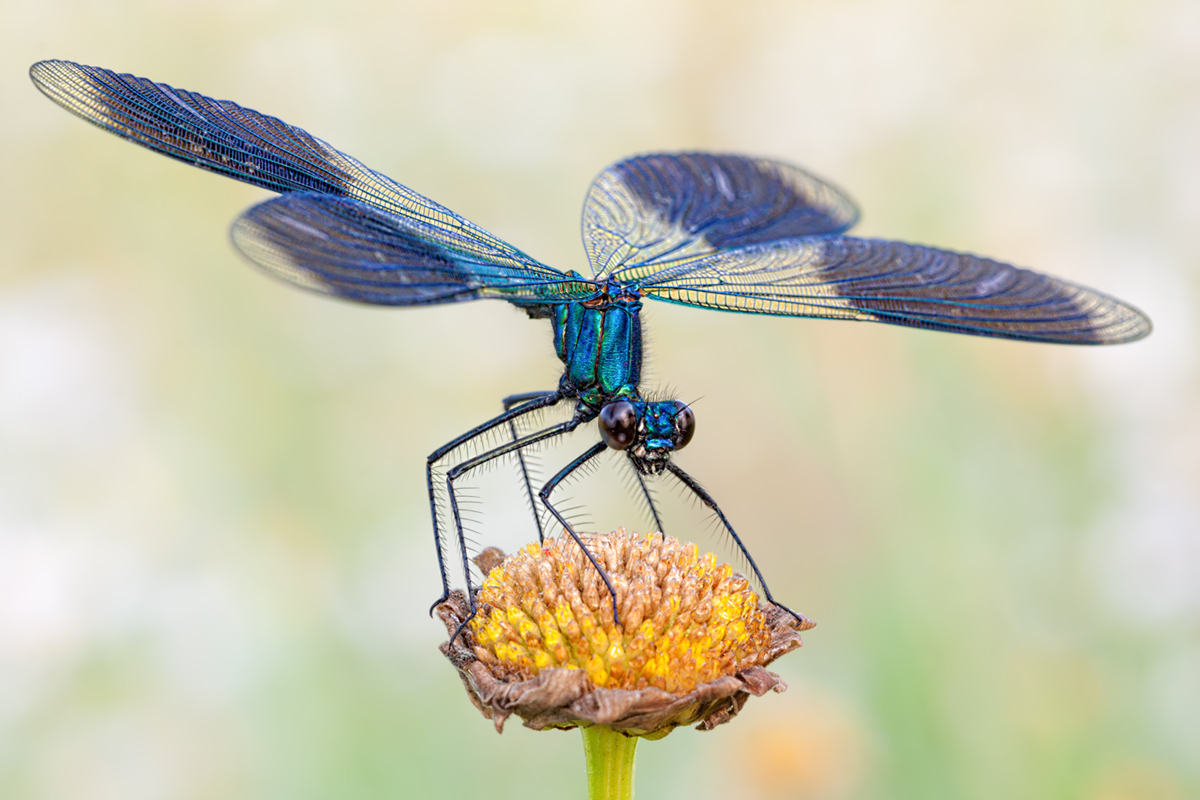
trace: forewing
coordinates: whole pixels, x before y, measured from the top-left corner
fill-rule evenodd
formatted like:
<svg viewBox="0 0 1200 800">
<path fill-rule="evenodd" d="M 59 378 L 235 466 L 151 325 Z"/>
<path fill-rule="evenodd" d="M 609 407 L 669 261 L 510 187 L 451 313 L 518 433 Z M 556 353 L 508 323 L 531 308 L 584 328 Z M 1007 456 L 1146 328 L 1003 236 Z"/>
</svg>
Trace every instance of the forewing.
<svg viewBox="0 0 1200 800">
<path fill-rule="evenodd" d="M 492 254 L 459 250 L 442 241 L 436 228 L 377 209 L 354 199 L 314 193 L 290 193 L 252 207 L 236 220 L 230 234 L 237 248 L 252 261 L 282 279 L 314 291 L 361 302 L 386 305 L 418 305 L 461 301 L 479 298 L 500 298 L 523 306 L 584 299 L 595 293 L 592 281 L 575 280 L 548 268 L 516 262 L 503 252 Z"/>
<path fill-rule="evenodd" d="M 603 278 L 623 267 L 622 278 L 633 279 L 654 272 L 653 264 L 792 237 L 845 232 L 857 221 L 858 213 L 853 203 L 837 189 L 797 167 L 771 160 L 724 154 L 692 153 L 638 156 L 612 165 L 595 179 L 584 202 L 583 239 L 595 276 Z"/>
<path fill-rule="evenodd" d="M 1151 323 L 1140 311 L 1113 297 L 1039 273 L 982 257 L 898 242 L 837 236 L 802 238 L 720 252 L 665 265 L 639 286 L 647 296 L 682 304 L 749 313 L 864 320 L 987 336 L 1060 343 L 1107 344 L 1131 341 L 1149 334 Z"/>
<path fill-rule="evenodd" d="M 515 262 L 535 265 L 536 261 L 442 206 L 376 172 L 305 131 L 273 117 L 237 105 L 134 76 L 64 61 L 43 61 L 31 66 L 30 75 L 35 85 L 54 102 L 91 123 L 155 151 L 193 165 L 277 192 L 317 192 L 351 198 L 423 225 L 430 236 L 466 252 L 474 250 L 489 256 L 504 252 Z"/>
</svg>

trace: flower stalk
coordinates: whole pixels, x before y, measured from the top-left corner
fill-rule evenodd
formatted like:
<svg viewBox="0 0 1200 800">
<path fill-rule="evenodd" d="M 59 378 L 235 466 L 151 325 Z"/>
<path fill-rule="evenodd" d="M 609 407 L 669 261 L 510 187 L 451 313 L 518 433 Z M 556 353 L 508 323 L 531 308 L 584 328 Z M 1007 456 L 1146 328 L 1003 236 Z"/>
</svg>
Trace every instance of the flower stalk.
<svg viewBox="0 0 1200 800">
<path fill-rule="evenodd" d="M 588 784 L 588 800 L 630 800 L 632 796 L 635 750 L 639 737 L 626 736 L 603 724 L 581 728 L 584 746 Z"/>
</svg>

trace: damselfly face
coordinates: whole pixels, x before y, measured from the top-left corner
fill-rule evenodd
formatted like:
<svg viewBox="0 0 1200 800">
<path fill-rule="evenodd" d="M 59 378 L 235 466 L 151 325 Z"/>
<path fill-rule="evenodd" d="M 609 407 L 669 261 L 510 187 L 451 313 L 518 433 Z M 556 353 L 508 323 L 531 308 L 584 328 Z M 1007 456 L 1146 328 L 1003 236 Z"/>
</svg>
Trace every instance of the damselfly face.
<svg viewBox="0 0 1200 800">
<path fill-rule="evenodd" d="M 656 474 L 661 472 L 669 460 L 671 452 L 685 447 L 694 435 L 695 419 L 691 408 L 679 401 L 650 402 L 618 400 L 604 406 L 599 414 L 598 424 L 604 441 L 611 449 L 628 451 L 630 457 L 641 474 Z"/>
</svg>

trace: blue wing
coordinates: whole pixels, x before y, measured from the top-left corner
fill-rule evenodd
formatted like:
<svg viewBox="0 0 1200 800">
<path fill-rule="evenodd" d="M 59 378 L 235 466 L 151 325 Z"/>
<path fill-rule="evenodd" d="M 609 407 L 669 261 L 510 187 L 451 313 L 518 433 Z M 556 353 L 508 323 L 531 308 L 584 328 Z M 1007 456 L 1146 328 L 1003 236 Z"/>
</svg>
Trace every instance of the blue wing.
<svg viewBox="0 0 1200 800">
<path fill-rule="evenodd" d="M 866 320 L 970 334 L 1035 341 L 1082 344 L 1110 344 L 1135 340 L 1149 334 L 1152 324 L 1139 310 L 1110 296 L 1042 274 L 986 258 L 898 242 L 840 236 L 810 236 L 736 248 L 658 265 L 651 276 L 641 276 L 638 265 L 616 271 L 612 277 L 621 281 L 633 277 L 646 296 L 675 303 L 732 311 L 775 315 Z"/>
<path fill-rule="evenodd" d="M 235 236 L 261 265 L 284 278 L 335 295 L 366 301 L 398 304 L 444 302 L 482 296 L 479 283 L 539 283 L 550 298 L 557 283 L 572 297 L 580 285 L 563 273 L 542 264 L 437 203 L 380 174 L 301 129 L 239 105 L 129 75 L 63 61 L 41 61 L 29 70 L 34 84 L 54 102 L 91 123 L 164 155 L 273 191 L 311 193 L 306 201 L 260 206 L 241 221 Z M 449 283 L 434 289 L 427 270 L 435 252 L 454 264 L 460 278 L 477 265 L 483 273 L 451 290 Z M 351 246 L 386 256 L 364 273 L 354 273 L 349 255 Z M 319 250 L 310 230 L 332 236 L 325 245 L 332 258 L 343 259 L 323 270 L 309 257 Z M 315 203 L 316 195 L 345 199 L 340 203 Z M 399 276 L 397 270 L 417 269 L 413 276 Z M 370 236 L 380 237 L 371 251 Z M 258 230 L 265 238 L 253 243 Z M 518 291 L 510 299 L 520 303 Z"/>
<path fill-rule="evenodd" d="M 297 192 L 286 194 L 250 208 L 236 220 L 230 232 L 234 243 L 245 256 L 279 278 L 315 291 L 361 302 L 386 305 L 418 305 L 488 298 L 503 299 L 523 306 L 586 299 L 598 293 L 594 282 L 533 265 L 516 264 L 504 255 L 456 249 L 438 227 L 390 213 L 353 199 L 326 194 Z"/>
<path fill-rule="evenodd" d="M 652 273 L 665 261 L 792 237 L 845 232 L 857 221 L 858 213 L 853 203 L 837 189 L 796 167 L 776 161 L 725 154 L 690 153 L 649 155 L 628 159 L 610 166 L 595 179 L 584 202 L 583 239 L 595 276 L 602 279 L 622 268 L 626 280 Z M 645 267 L 631 273 L 630 267 Z"/>
<path fill-rule="evenodd" d="M 584 244 L 597 277 L 629 284 L 653 298 L 682 304 L 740 312 L 874 321 L 980 335 L 1064 343 L 1117 343 L 1140 338 L 1150 332 L 1150 321 L 1134 307 L 1099 292 L 990 259 L 904 243 L 841 236 L 858 219 L 854 205 L 840 192 L 798 168 L 772 161 L 732 155 L 691 154 L 644 156 L 617 163 L 597 177 L 584 204 Z"/>
</svg>

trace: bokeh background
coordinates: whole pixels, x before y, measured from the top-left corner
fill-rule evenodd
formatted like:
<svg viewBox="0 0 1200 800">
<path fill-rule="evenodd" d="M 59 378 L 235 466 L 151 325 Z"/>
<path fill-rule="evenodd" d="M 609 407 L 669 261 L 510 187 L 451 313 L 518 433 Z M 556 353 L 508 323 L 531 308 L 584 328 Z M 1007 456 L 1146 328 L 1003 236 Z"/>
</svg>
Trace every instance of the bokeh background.
<svg viewBox="0 0 1200 800">
<path fill-rule="evenodd" d="M 639 748 L 638 793 L 649 798 L 1179 798 L 1200 796 L 1200 438 L 1196 309 L 1200 292 L 1200 5 L 1190 0 L 962 2 L 406 2 L 330 4 L 268 0 L 82 1 L 0 1 L 0 796 L 12 800 L 583 796 L 579 736 L 509 728 L 499 737 L 471 706 L 436 646 L 446 635 L 424 612 L 439 590 L 422 483 L 425 454 L 496 410 L 503 394 L 553 386 L 559 374 L 546 326 L 496 302 L 404 311 L 354 307 L 283 287 L 241 262 L 224 234 L 233 216 L 267 194 L 153 155 L 88 126 L 44 100 L 25 75 L 31 62 L 52 56 L 105 66 L 240 102 L 301 126 L 557 267 L 586 270 L 578 236 L 581 199 L 592 176 L 608 163 L 637 152 L 698 148 L 768 155 L 801 164 L 845 187 L 864 209 L 859 232 L 984 253 L 1101 288 L 1147 310 L 1157 327 L 1145 342 L 1099 350 L 1008 343 L 850 323 L 749 318 L 659 305 L 649 308 L 650 384 L 697 402 L 698 436 L 679 461 L 713 491 L 758 556 L 780 598 L 819 621 L 803 649 L 778 665 L 791 690 L 750 704 L 735 722 L 707 735 L 685 730 Z M 477 539 L 513 547 L 531 536 L 509 468 L 475 481 Z M 612 466 L 570 489 L 597 527 L 644 527 Z M 670 532 L 709 543 L 707 517 L 672 491 L 663 495 Z M 591 443 L 590 431 L 541 456 L 554 466 Z"/>
</svg>

